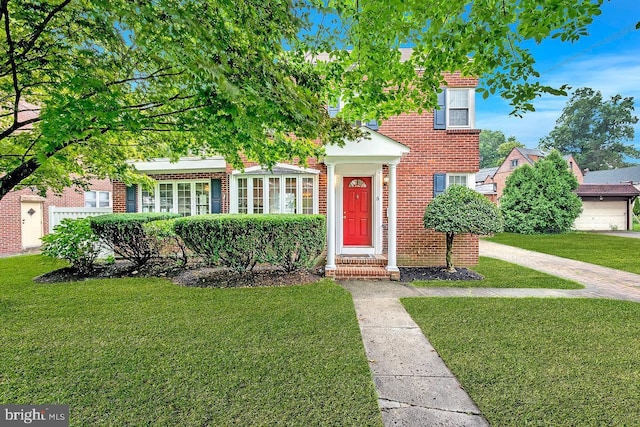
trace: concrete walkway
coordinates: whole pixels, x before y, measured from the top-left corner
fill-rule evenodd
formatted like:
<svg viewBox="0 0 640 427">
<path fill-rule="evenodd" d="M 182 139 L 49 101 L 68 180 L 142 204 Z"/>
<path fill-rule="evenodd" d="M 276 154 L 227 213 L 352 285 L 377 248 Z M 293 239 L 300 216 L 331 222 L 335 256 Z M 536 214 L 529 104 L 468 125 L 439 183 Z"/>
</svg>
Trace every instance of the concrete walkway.
<svg viewBox="0 0 640 427">
<path fill-rule="evenodd" d="M 403 297 L 451 296 L 468 297 L 529 297 L 610 298 L 640 302 L 640 276 L 608 268 L 538 253 L 482 240 L 479 247 L 481 255 L 500 259 L 579 282 L 584 285 L 586 289 L 575 290 L 537 289 L 451 288 L 418 288 L 396 282 L 345 281 L 341 283 L 352 294 L 366 353 L 378 393 L 380 406 L 385 426 L 488 426 L 488 424 L 475 404 L 461 386 L 399 301 Z"/>
</svg>

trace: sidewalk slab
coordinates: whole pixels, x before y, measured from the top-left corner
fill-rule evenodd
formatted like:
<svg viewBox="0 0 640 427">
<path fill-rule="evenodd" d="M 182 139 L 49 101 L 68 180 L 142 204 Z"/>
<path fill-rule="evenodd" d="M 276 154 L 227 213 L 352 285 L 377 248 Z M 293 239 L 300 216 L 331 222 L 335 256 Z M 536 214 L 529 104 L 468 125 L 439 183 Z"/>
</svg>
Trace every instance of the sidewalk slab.
<svg viewBox="0 0 640 427">
<path fill-rule="evenodd" d="M 399 297 L 420 296 L 420 289 L 392 282 L 379 281 L 375 282 L 351 281 L 341 283 L 352 295 L 367 357 L 379 398 L 379 404 L 385 426 L 489 426 L 477 407 L 445 364 L 399 301 Z"/>
</svg>

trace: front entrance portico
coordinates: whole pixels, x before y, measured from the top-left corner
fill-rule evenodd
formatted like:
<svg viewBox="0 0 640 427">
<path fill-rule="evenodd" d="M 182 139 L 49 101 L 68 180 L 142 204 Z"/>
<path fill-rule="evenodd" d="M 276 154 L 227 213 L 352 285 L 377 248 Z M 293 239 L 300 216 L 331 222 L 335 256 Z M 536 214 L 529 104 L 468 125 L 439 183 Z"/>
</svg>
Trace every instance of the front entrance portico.
<svg viewBox="0 0 640 427">
<path fill-rule="evenodd" d="M 324 162 L 327 167 L 327 259 L 325 270 L 330 277 L 336 271 L 336 256 L 347 255 L 382 255 L 384 246 L 383 224 L 386 216 L 387 230 L 387 260 L 386 271 L 397 272 L 396 257 L 396 213 L 397 209 L 396 190 L 396 168 L 402 156 L 410 151 L 407 147 L 379 133 L 363 127 L 369 138 L 356 141 L 347 141 L 343 147 L 331 146 L 327 147 Z M 383 212 L 384 187 L 388 187 L 386 212 Z M 388 167 L 388 182 L 383 179 L 383 165 Z"/>
</svg>

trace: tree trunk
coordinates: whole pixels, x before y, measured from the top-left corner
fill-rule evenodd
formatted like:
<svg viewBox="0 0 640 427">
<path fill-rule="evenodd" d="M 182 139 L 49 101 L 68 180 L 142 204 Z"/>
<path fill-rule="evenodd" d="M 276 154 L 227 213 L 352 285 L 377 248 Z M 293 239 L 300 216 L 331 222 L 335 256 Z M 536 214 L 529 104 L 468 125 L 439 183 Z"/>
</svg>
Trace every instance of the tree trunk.
<svg viewBox="0 0 640 427">
<path fill-rule="evenodd" d="M 446 235 L 446 268 L 448 272 L 456 272 L 456 271 L 453 265 L 452 258 L 452 251 L 455 234 L 451 232 L 447 232 Z"/>
<path fill-rule="evenodd" d="M 32 174 L 38 169 L 39 165 L 35 158 L 32 158 L 0 178 L 0 200 L 16 186 Z"/>
</svg>

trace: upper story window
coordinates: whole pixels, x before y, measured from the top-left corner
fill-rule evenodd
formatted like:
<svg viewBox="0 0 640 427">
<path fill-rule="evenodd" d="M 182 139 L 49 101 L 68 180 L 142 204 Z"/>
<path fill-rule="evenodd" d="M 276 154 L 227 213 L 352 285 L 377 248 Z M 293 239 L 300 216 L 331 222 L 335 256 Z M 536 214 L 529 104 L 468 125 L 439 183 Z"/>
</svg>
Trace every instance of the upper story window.
<svg viewBox="0 0 640 427">
<path fill-rule="evenodd" d="M 445 88 L 442 92 L 438 94 L 438 99 L 439 109 L 434 110 L 434 129 L 454 129 L 475 128 L 475 90 L 472 88 Z"/>
<path fill-rule="evenodd" d="M 140 193 L 140 207 L 142 212 L 169 212 L 178 213 L 184 216 L 206 214 L 210 213 L 210 181 L 162 181 L 157 183 L 153 190 L 149 191 L 142 189 Z"/>
<path fill-rule="evenodd" d="M 511 162 L 511 167 L 514 168 L 518 166 L 518 159 L 512 159 Z"/>
<path fill-rule="evenodd" d="M 111 207 L 111 192 L 105 191 L 86 191 L 84 194 L 84 207 L 93 208 L 107 208 Z"/>
<path fill-rule="evenodd" d="M 242 174 L 238 173 L 231 176 L 231 204 L 230 209 L 231 213 L 266 214 L 283 213 L 294 214 L 315 214 L 319 212 L 318 199 L 318 182 L 316 173 L 305 173 L 301 171 L 295 174 L 281 168 L 274 168 L 280 170 L 270 174 L 258 169 Z"/>
</svg>

